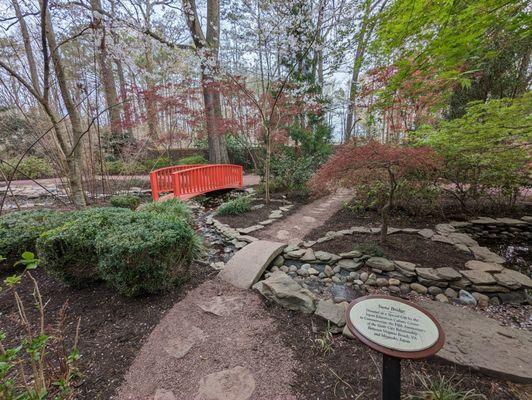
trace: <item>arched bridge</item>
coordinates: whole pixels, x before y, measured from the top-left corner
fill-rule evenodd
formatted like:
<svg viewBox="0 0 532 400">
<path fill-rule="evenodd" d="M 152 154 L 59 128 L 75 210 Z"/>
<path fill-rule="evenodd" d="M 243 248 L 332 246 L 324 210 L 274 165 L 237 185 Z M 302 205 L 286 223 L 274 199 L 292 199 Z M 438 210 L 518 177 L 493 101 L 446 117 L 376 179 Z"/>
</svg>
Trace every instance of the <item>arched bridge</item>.
<svg viewBox="0 0 532 400">
<path fill-rule="evenodd" d="M 225 189 L 235 188 L 239 188 L 243 186 L 243 167 L 239 165 L 225 164 L 211 164 L 203 165 L 185 165 L 166 167 L 155 170 L 150 173 L 150 179 L 153 200 L 157 201 L 163 194 L 166 197 L 176 197 L 180 199 L 188 199 L 208 192 Z"/>
</svg>

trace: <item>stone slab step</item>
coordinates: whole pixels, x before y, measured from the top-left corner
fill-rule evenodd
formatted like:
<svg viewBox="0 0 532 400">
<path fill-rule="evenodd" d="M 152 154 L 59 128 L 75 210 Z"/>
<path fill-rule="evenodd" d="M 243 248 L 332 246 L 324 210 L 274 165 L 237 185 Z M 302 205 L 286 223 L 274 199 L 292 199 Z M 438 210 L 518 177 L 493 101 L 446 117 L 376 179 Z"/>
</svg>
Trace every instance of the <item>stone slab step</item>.
<svg viewBox="0 0 532 400">
<path fill-rule="evenodd" d="M 433 301 L 428 302 L 420 302 L 419 305 L 432 313 L 439 320 L 446 335 L 446 341 L 444 347 L 436 354 L 438 358 L 480 371 L 487 375 L 516 382 L 528 384 L 532 383 L 532 335 L 527 331 L 502 326 L 499 322 L 466 308 L 459 309 L 455 306 Z"/>
<path fill-rule="evenodd" d="M 218 276 L 223 280 L 239 288 L 248 289 L 257 282 L 274 258 L 281 254 L 287 244 L 263 240 L 259 240 L 251 243 L 239 251 L 227 262 L 225 267 Z"/>
</svg>

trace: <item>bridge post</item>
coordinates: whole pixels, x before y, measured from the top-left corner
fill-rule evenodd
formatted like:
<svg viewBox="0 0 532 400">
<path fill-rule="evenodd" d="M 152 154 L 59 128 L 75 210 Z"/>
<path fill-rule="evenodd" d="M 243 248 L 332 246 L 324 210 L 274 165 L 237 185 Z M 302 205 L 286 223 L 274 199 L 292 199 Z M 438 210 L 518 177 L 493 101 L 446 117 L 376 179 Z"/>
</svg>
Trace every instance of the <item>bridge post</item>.
<svg viewBox="0 0 532 400">
<path fill-rule="evenodd" d="M 150 175 L 150 180 L 152 192 L 152 197 L 154 201 L 157 201 L 159 197 L 159 188 L 158 181 L 157 172 L 151 172 Z"/>
</svg>

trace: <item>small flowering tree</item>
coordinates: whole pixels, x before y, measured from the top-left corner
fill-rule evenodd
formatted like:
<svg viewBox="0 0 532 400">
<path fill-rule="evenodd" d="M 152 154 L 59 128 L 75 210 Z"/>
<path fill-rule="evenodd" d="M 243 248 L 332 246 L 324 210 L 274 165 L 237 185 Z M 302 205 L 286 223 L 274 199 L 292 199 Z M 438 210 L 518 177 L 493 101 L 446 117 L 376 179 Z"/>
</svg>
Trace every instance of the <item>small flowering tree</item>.
<svg viewBox="0 0 532 400">
<path fill-rule="evenodd" d="M 402 183 L 419 181 L 429 179 L 439 169 L 440 159 L 430 147 L 407 147 L 385 144 L 375 141 L 370 141 L 366 144 L 360 145 L 353 141 L 342 146 L 317 172 L 311 182 L 311 188 L 316 194 L 339 187 L 345 187 L 359 189 L 363 188 L 369 184 L 377 184 L 384 191 L 383 196 L 384 200 L 380 206 L 380 210 L 382 218 L 381 237 L 381 242 L 385 242 L 387 236 L 389 216 L 389 210 L 393 207 L 397 190 Z"/>
</svg>

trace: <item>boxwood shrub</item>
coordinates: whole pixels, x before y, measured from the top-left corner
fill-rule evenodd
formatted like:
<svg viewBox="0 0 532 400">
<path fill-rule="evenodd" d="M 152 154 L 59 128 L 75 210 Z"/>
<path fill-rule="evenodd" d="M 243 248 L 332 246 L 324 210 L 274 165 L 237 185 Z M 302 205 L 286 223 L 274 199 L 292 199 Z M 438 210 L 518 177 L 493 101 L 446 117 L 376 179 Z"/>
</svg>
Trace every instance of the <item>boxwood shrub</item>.
<svg viewBox="0 0 532 400">
<path fill-rule="evenodd" d="M 48 210 L 40 210 L 38 211 L 25 211 L 8 213 L 0 217 L 0 254 L 6 258 L 6 264 L 9 268 L 19 259 L 21 254 L 25 251 L 35 252 L 35 244 L 38 237 L 44 232 L 62 225 L 75 217 L 75 213 L 69 212 L 63 212 Z"/>
<path fill-rule="evenodd" d="M 113 207 L 126 208 L 133 210 L 134 210 L 138 207 L 140 203 L 140 199 L 138 196 L 130 195 L 115 195 L 110 198 L 110 203 Z"/>
<path fill-rule="evenodd" d="M 153 202 L 145 204 L 142 211 L 152 213 L 168 219 L 177 220 L 183 219 L 190 223 L 192 220 L 192 214 L 190 208 L 183 202 L 178 199 L 174 198 L 166 201 L 157 202 Z"/>
<path fill-rule="evenodd" d="M 78 287 L 85 286 L 100 279 L 98 267 L 98 257 L 96 251 L 95 241 L 97 236 L 121 224 L 127 225 L 135 214 L 128 209 L 120 208 L 94 208 L 79 212 L 76 219 L 54 229 L 44 232 L 37 240 L 36 248 L 39 258 L 49 273 L 67 284 Z"/>
<path fill-rule="evenodd" d="M 119 292 L 128 296 L 134 296 L 165 291 L 181 284 L 188 279 L 189 265 L 192 259 L 196 257 L 201 252 L 202 246 L 199 238 L 189 224 L 183 219 L 168 219 L 163 216 L 157 216 L 149 212 L 138 212 L 136 219 L 127 224 L 116 225 L 113 229 L 103 232 L 96 237 L 96 250 L 98 255 L 100 276 Z"/>
</svg>

